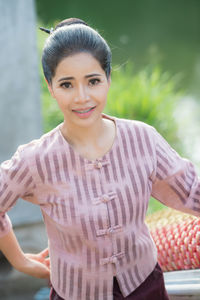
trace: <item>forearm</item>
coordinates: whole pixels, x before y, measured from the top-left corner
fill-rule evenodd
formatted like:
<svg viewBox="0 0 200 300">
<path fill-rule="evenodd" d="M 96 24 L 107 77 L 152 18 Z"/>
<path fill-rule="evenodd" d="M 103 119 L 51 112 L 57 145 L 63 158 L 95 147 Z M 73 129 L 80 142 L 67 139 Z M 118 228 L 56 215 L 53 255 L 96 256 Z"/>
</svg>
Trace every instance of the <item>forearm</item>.
<svg viewBox="0 0 200 300">
<path fill-rule="evenodd" d="M 46 249 L 37 254 L 25 254 L 22 250 L 17 240 L 13 231 L 12 229 L 8 234 L 0 238 L 0 249 L 5 256 L 14 268 L 21 272 L 25 273 L 25 274 L 39 278 L 48 278 L 48 280 L 50 275 L 50 271 L 49 267 L 50 263 L 48 256 L 48 249 Z"/>
<path fill-rule="evenodd" d="M 12 229 L 11 229 L 8 234 L 0 238 L 0 249 L 4 255 L 10 263 L 14 268 L 20 271 L 20 266 L 24 265 L 26 261 L 26 258 L 20 246 Z"/>
</svg>

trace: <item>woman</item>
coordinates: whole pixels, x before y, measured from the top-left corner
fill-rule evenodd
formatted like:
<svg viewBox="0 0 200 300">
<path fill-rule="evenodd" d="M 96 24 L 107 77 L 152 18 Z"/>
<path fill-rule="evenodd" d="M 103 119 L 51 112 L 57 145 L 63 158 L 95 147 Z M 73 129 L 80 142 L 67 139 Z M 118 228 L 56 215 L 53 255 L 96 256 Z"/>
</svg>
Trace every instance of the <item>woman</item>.
<svg viewBox="0 0 200 300">
<path fill-rule="evenodd" d="M 0 172 L 0 209 L 1 213 L 0 234 L 0 248 L 13 266 L 20 271 L 36 277 L 50 278 L 52 285 L 50 299 L 90 300 L 97 299 L 120 299 L 155 300 L 168 299 L 164 285 L 163 274 L 157 262 L 156 248 L 144 221 L 149 199 L 151 195 L 167 205 L 179 210 L 199 216 L 200 208 L 200 182 L 191 162 L 181 158 L 151 126 L 137 121 L 119 119 L 103 114 L 110 83 L 111 53 L 106 41 L 83 21 L 78 19 L 67 19 L 60 23 L 52 31 L 44 30 L 50 33 L 43 50 L 42 62 L 44 73 L 50 93 L 57 102 L 64 117 L 64 122 L 41 138 L 19 148 L 11 160 L 3 163 Z M 13 206 L 19 197 L 41 206 L 48 236 L 50 264 L 47 249 L 37 255 L 23 253 L 14 236 L 6 211 Z"/>
</svg>

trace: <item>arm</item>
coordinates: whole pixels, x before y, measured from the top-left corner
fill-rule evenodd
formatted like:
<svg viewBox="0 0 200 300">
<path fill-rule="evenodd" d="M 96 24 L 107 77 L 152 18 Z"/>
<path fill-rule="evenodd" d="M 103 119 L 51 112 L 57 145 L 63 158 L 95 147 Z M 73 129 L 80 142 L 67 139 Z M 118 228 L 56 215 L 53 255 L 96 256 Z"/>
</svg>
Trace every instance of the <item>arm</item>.
<svg viewBox="0 0 200 300">
<path fill-rule="evenodd" d="M 26 162 L 27 160 L 22 146 L 16 152 L 14 156 L 10 160 L 3 162 L 0 166 L 0 249 L 6 257 L 13 267 L 20 271 L 32 276 L 42 278 L 49 278 L 49 259 L 45 257 L 49 254 L 47 249 L 38 254 L 24 254 L 20 247 L 12 229 L 12 225 L 9 218 L 6 213 L 10 209 L 14 206 L 18 198 L 24 198 L 28 194 L 34 194 L 34 184 L 33 179 L 30 173 Z"/>
<path fill-rule="evenodd" d="M 0 249 L 12 266 L 19 271 L 31 276 L 39 278 L 48 278 L 49 280 L 50 275 L 49 262 L 49 258 L 47 258 L 48 254 L 48 249 L 46 249 L 38 254 L 24 254 L 18 242 L 12 229 L 11 229 L 8 234 L 0 238 Z"/>
<path fill-rule="evenodd" d="M 152 196 L 157 199 L 164 204 L 168 206 L 183 212 L 187 213 L 192 214 L 198 217 L 200 216 L 200 179 L 197 174 L 193 165 L 190 161 L 179 156 L 161 136 L 154 130 L 154 138 L 156 150 L 155 159 L 156 163 L 155 170 L 153 178 L 152 191 Z"/>
</svg>

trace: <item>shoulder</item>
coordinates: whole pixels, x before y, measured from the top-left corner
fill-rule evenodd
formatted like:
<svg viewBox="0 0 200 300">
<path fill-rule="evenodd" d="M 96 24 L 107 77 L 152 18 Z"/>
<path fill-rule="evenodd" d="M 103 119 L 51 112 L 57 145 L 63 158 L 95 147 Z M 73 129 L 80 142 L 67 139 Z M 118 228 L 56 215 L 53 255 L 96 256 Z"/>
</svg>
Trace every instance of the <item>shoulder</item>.
<svg viewBox="0 0 200 300">
<path fill-rule="evenodd" d="M 43 155 L 48 151 L 50 151 L 58 147 L 59 141 L 61 137 L 60 135 L 59 126 L 57 126 L 57 127 L 47 133 L 43 134 L 40 138 L 36 139 L 33 140 L 26 144 L 20 145 L 17 150 L 17 153 L 26 157 L 26 159 L 28 159 L 36 155 Z"/>
<path fill-rule="evenodd" d="M 128 119 L 118 118 L 114 118 L 114 119 L 119 127 L 119 128 L 123 128 L 127 130 L 130 130 L 131 132 L 136 131 L 142 131 L 147 133 L 151 135 L 152 134 L 156 131 L 154 127 L 146 123 L 141 121 Z"/>
<path fill-rule="evenodd" d="M 156 129 L 152 126 L 144 122 L 136 120 L 125 119 L 119 118 L 115 118 L 119 134 L 120 139 L 122 139 L 124 144 L 124 142 L 128 142 L 129 145 L 134 148 L 141 149 L 141 151 L 147 149 L 148 151 L 151 155 L 155 153 L 156 148 L 157 138 L 159 135 Z"/>
</svg>

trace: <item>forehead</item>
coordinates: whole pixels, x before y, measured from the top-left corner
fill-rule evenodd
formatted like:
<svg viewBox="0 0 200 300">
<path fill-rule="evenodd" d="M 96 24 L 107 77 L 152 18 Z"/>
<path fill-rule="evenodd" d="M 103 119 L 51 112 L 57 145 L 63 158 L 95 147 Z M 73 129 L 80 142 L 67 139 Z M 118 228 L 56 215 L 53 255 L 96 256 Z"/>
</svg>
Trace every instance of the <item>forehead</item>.
<svg viewBox="0 0 200 300">
<path fill-rule="evenodd" d="M 105 73 L 100 64 L 98 60 L 91 55 L 93 54 L 82 52 L 81 52 L 69 56 L 62 59 L 58 65 L 56 69 L 55 76 L 56 77 L 63 75 L 67 75 L 74 76 L 86 74 L 93 72 L 99 72 L 104 74 Z"/>
</svg>

